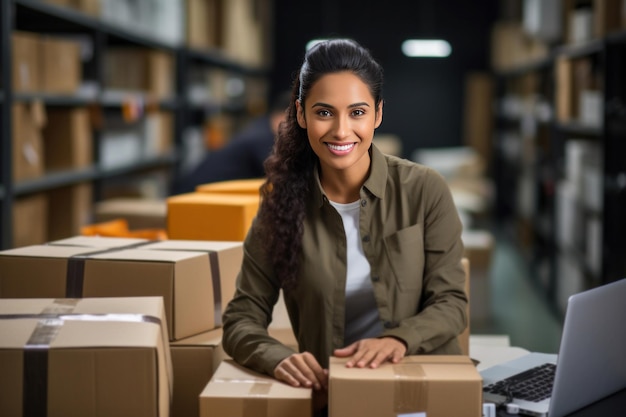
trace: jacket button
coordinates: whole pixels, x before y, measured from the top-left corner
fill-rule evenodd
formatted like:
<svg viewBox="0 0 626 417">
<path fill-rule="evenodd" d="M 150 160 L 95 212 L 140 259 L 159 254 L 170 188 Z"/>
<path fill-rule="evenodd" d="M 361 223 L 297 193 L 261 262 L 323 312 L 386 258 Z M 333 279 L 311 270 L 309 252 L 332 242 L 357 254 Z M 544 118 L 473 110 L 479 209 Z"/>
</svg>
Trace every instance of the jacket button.
<svg viewBox="0 0 626 417">
<path fill-rule="evenodd" d="M 390 329 L 398 327 L 398 326 L 397 322 L 393 321 L 387 321 L 384 323 L 384 327 L 388 329 Z"/>
<path fill-rule="evenodd" d="M 378 282 L 380 281 L 380 277 L 378 276 L 372 276 L 372 281 L 374 282 Z"/>
<path fill-rule="evenodd" d="M 363 199 L 361 201 L 361 206 L 364 207 L 367 205 L 367 200 Z"/>
<path fill-rule="evenodd" d="M 363 235 L 362 241 L 366 243 L 370 242 L 370 237 L 369 235 L 365 235 L 364 237 Z"/>
</svg>

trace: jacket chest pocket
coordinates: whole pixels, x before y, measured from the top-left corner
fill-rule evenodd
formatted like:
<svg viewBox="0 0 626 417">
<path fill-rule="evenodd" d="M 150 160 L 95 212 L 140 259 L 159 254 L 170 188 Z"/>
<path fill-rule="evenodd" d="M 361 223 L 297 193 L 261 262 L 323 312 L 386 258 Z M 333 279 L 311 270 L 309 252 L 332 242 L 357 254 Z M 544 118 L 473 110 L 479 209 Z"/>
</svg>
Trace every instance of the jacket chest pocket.
<svg viewBox="0 0 626 417">
<path fill-rule="evenodd" d="M 423 232 L 421 224 L 416 224 L 400 230 L 395 233 L 384 238 L 384 244 L 385 250 L 390 267 L 400 291 L 421 289 L 424 265 L 424 251 Z"/>
</svg>

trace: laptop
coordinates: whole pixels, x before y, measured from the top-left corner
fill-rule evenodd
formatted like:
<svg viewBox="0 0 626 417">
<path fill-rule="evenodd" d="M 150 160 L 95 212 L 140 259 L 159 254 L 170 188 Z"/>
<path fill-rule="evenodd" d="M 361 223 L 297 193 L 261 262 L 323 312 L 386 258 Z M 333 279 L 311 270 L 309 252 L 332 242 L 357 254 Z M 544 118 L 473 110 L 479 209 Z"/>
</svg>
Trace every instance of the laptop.
<svg viewBox="0 0 626 417">
<path fill-rule="evenodd" d="M 488 368 L 480 372 L 483 379 L 483 397 L 485 402 L 504 404 L 510 401 L 518 406 L 520 414 L 543 417 L 562 417 L 625 388 L 626 382 L 626 278 L 569 296 L 558 355 L 533 352 L 511 361 Z M 525 377 L 534 379 L 528 384 L 524 382 Z M 542 385 L 547 392 L 541 393 Z"/>
</svg>

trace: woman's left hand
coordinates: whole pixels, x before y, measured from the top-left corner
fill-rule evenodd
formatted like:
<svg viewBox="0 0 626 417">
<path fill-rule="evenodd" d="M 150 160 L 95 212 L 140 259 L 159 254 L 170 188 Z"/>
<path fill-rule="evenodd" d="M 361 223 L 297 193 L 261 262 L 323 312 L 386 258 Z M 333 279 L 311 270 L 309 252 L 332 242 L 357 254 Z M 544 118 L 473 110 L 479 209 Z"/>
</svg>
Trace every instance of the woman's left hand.
<svg viewBox="0 0 626 417">
<path fill-rule="evenodd" d="M 347 367 L 354 367 L 363 368 L 365 367 L 376 368 L 381 364 L 387 361 L 394 363 L 398 363 L 404 356 L 407 350 L 406 346 L 401 340 L 391 337 L 384 337 L 380 338 L 364 339 L 343 348 L 334 350 L 334 355 L 338 357 L 352 357 L 346 364 Z"/>
</svg>

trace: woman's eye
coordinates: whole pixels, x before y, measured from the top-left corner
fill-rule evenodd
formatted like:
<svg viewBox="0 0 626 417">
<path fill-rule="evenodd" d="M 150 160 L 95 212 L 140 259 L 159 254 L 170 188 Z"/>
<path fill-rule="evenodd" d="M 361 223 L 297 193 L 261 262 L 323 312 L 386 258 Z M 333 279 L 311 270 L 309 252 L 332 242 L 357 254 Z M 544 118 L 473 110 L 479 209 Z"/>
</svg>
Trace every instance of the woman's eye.
<svg viewBox="0 0 626 417">
<path fill-rule="evenodd" d="M 366 113 L 362 110 L 360 109 L 356 109 L 353 111 L 353 115 L 356 116 L 361 116 L 365 114 Z"/>
<path fill-rule="evenodd" d="M 320 110 L 319 112 L 318 110 L 318 115 L 323 117 L 327 117 L 331 115 L 331 113 L 327 110 Z"/>
</svg>

